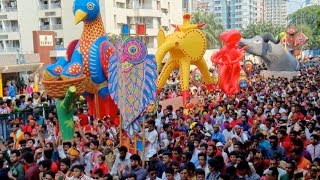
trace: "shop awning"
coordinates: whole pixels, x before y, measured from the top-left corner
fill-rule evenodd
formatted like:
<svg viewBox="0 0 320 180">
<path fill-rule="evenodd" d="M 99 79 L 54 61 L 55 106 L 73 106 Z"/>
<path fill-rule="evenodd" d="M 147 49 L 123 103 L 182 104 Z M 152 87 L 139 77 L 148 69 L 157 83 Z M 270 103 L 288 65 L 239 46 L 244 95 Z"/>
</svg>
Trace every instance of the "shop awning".
<svg viewBox="0 0 320 180">
<path fill-rule="evenodd" d="M 22 64 L 14 65 L 0 66 L 0 73 L 12 73 L 17 72 L 34 71 L 38 71 L 43 67 L 43 63 L 33 63 L 31 64 Z"/>
</svg>

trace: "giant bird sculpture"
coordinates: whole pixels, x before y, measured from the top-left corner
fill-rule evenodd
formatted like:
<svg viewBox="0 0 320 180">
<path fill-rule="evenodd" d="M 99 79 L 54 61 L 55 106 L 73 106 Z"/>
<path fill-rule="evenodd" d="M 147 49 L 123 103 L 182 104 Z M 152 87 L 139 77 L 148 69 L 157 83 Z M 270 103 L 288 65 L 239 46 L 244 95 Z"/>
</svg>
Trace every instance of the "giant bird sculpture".
<svg viewBox="0 0 320 180">
<path fill-rule="evenodd" d="M 266 65 L 268 70 L 273 71 L 295 71 L 299 70 L 299 63 L 297 59 L 290 53 L 285 49 L 284 45 L 274 38 L 274 36 L 270 33 L 268 33 L 263 36 L 261 36 L 257 35 L 250 39 L 241 39 L 239 45 L 242 46 L 247 46 L 246 52 L 247 52 L 253 55 L 258 56 L 262 58 Z"/>
<path fill-rule="evenodd" d="M 117 109 L 114 103 L 108 93 L 107 81 L 108 73 L 108 62 L 110 58 L 117 58 L 114 46 L 109 42 L 105 32 L 103 22 L 100 13 L 100 9 L 98 0 L 74 0 L 73 10 L 75 21 L 75 25 L 82 21 L 84 24 L 82 33 L 80 39 L 72 42 L 68 45 L 66 58 L 60 58 L 57 62 L 46 67 L 44 73 L 44 80 L 55 80 L 59 79 L 66 80 L 74 78 L 78 78 L 84 75 L 86 76 L 85 83 L 85 94 L 84 94 L 89 106 L 89 113 L 97 118 L 101 118 L 107 115 L 116 116 Z"/>
</svg>

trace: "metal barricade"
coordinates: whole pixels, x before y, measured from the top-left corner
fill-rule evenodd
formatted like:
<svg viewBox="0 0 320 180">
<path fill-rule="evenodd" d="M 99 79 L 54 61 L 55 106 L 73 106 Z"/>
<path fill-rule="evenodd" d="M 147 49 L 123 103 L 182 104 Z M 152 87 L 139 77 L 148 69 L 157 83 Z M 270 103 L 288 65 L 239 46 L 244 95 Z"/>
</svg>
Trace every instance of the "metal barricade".
<svg viewBox="0 0 320 180">
<path fill-rule="evenodd" d="M 9 122 L 7 121 L 14 120 L 17 116 L 23 123 L 23 125 L 26 125 L 28 122 L 28 117 L 30 114 L 34 114 L 33 110 L 25 110 L 27 111 L 23 111 L 16 113 L 4 114 L 0 114 L 0 136 L 2 136 L 4 140 L 5 139 L 10 136 L 11 130 L 11 125 L 7 123 Z M 46 119 L 48 118 L 48 114 L 55 111 L 55 106 L 47 106 L 45 107 L 41 107 L 37 110 L 40 110 L 38 111 L 43 118 Z"/>
</svg>

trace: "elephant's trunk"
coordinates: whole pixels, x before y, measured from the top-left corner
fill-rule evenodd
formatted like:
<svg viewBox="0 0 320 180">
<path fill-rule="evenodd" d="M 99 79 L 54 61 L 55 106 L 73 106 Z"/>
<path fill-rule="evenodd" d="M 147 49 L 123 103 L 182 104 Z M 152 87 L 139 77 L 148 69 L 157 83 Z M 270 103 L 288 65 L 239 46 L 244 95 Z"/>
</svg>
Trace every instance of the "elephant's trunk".
<svg viewBox="0 0 320 180">
<path fill-rule="evenodd" d="M 168 51 L 175 47 L 177 43 L 173 41 L 169 42 L 166 42 L 161 45 L 158 49 L 155 56 L 156 57 L 157 65 L 157 69 L 159 70 L 161 69 L 161 65 L 165 55 L 166 55 Z"/>
<path fill-rule="evenodd" d="M 245 46 L 246 46 L 247 42 L 246 43 L 246 39 L 241 38 L 241 39 L 238 43 L 239 47 L 241 48 Z"/>
</svg>

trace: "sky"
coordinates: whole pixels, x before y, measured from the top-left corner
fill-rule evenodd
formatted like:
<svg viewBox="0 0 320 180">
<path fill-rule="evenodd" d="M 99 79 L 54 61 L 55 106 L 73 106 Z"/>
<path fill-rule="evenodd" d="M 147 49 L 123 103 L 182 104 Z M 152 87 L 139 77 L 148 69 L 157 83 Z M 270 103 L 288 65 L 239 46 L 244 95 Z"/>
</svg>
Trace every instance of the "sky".
<svg viewBox="0 0 320 180">
<path fill-rule="evenodd" d="M 296 2 L 288 2 L 287 3 L 288 14 L 290 14 L 294 12 L 299 9 L 300 9 L 300 5 L 298 3 L 294 3 L 297 2 L 299 2 L 301 5 L 304 1 L 305 3 L 305 0 L 291 0 L 294 1 Z M 305 6 L 305 4 L 302 5 Z M 290 0 L 286 0 L 289 1 L 290 1 Z"/>
</svg>

